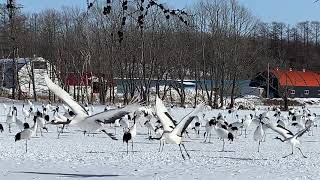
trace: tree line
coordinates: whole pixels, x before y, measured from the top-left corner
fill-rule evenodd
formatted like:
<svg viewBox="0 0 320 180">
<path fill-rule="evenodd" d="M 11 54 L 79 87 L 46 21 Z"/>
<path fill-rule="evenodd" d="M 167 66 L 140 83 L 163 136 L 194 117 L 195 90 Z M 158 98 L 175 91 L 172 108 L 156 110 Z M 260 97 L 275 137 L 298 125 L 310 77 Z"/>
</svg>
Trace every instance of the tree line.
<svg viewBox="0 0 320 180">
<path fill-rule="evenodd" d="M 168 94 L 174 91 L 178 94 L 180 106 L 184 106 L 186 102 L 186 91 L 183 82 L 189 79 L 197 80 L 194 98 L 194 103 L 200 100 L 204 100 L 211 106 L 215 108 L 226 106 L 233 107 L 236 96 L 237 81 L 254 77 L 257 72 L 266 70 L 268 62 L 271 67 L 320 70 L 319 51 L 320 22 L 316 21 L 311 22 L 307 21 L 292 25 L 280 22 L 266 23 L 262 22 L 245 7 L 234 0 L 205 0 L 197 1 L 191 9 L 174 11 L 161 4 L 153 6 L 147 6 L 145 0 L 129 2 L 120 1 L 107 8 L 99 0 L 86 9 L 64 7 L 60 10 L 49 9 L 38 13 L 22 13 L 18 9 L 12 18 L 6 4 L 2 4 L 0 10 L 0 56 L 5 58 L 14 56 L 25 57 L 41 56 L 50 62 L 55 68 L 54 73 L 63 88 L 69 89 L 64 83 L 68 73 L 75 73 L 80 79 L 83 74 L 92 73 L 98 78 L 99 90 L 99 99 L 101 103 L 114 102 L 116 97 L 114 83 L 114 79 L 122 79 L 124 92 L 123 97 L 124 103 L 128 103 L 133 96 L 139 94 L 142 99 L 149 102 L 152 95 L 151 86 L 151 79 L 159 82 L 156 86 L 156 93 L 163 99 L 168 98 Z M 74 89 L 74 98 L 80 100 L 85 91 L 81 89 Z M 169 82 L 163 88 L 160 84 L 164 80 L 178 80 Z M 231 103 L 224 104 L 228 95 L 231 99 Z M 92 101 L 93 94 L 87 96 L 88 101 Z M 12 53 L 12 49 L 7 47 L 15 47 L 17 53 Z M 227 85 L 225 81 L 232 81 L 231 85 Z"/>
</svg>

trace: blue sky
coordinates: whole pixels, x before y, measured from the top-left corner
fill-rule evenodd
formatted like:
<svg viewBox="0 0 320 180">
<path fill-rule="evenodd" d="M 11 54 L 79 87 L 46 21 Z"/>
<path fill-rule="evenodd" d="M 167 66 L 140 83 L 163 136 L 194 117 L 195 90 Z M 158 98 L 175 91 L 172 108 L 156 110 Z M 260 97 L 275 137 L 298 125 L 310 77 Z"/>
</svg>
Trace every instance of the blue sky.
<svg viewBox="0 0 320 180">
<path fill-rule="evenodd" d="M 320 20 L 320 2 L 314 4 L 314 0 L 237 0 L 242 4 L 246 6 L 255 16 L 259 17 L 262 21 L 266 22 L 270 22 L 275 21 L 282 22 L 290 24 L 294 24 L 301 21 L 310 20 L 308 21 L 316 20 Z M 18 0 L 16 1 L 24 6 L 24 12 L 38 12 L 47 8 L 56 8 L 58 9 L 63 6 L 77 6 L 85 8 L 86 6 L 86 0 Z M 192 6 L 194 2 L 197 2 L 197 0 L 159 0 L 160 2 L 164 2 L 172 8 L 181 8 L 188 7 Z M 0 0 L 1 4 L 7 1 L 5 0 Z"/>
<path fill-rule="evenodd" d="M 320 21 L 320 0 L 318 3 L 314 3 L 315 0 L 239 0 L 240 4 L 241 3 L 250 9 L 254 15 L 258 17 L 262 20 L 266 22 L 278 21 L 290 24 L 295 24 L 299 22 L 308 20 L 311 21 L 315 20 Z"/>
</svg>

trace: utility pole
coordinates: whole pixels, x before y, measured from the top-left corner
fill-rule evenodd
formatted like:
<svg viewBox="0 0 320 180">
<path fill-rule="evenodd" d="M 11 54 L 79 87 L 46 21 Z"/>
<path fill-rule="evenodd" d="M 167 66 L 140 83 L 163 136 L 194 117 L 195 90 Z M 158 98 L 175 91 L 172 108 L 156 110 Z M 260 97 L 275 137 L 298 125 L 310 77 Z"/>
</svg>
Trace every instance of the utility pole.
<svg viewBox="0 0 320 180">
<path fill-rule="evenodd" d="M 270 90 L 269 92 L 270 84 L 269 85 L 270 77 L 270 65 L 268 62 L 267 71 L 267 96 L 266 96 L 268 100 L 269 98 L 269 94 Z"/>
<path fill-rule="evenodd" d="M 284 110 L 287 111 L 288 109 L 288 75 L 289 71 L 288 73 L 286 62 L 285 62 L 284 66 L 285 68 L 286 82 L 284 96 Z"/>
</svg>

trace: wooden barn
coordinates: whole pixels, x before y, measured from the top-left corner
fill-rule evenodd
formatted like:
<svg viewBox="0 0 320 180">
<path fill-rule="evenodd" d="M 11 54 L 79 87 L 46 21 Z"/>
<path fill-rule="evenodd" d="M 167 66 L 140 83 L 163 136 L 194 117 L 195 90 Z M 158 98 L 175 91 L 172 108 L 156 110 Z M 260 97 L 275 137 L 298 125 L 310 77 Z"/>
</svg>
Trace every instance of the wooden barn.
<svg viewBox="0 0 320 180">
<path fill-rule="evenodd" d="M 274 69 L 269 72 L 267 71 L 258 73 L 256 77 L 251 80 L 250 85 L 252 87 L 257 87 L 264 88 L 264 97 L 277 98 L 284 97 L 287 92 L 287 97 L 292 98 L 320 98 L 320 74 L 316 72 L 308 71 L 304 70 L 300 71 L 289 69 L 291 70 L 286 70 Z M 267 82 L 269 78 L 269 83 Z M 269 84 L 269 89 L 268 87 Z"/>
<path fill-rule="evenodd" d="M 77 74 L 78 73 L 68 72 L 64 80 L 64 82 L 67 87 L 67 91 L 73 96 L 74 96 L 77 94 L 84 94 L 88 95 L 91 94 L 92 90 L 92 81 L 93 77 L 91 73 L 85 73 L 81 75 Z"/>
</svg>

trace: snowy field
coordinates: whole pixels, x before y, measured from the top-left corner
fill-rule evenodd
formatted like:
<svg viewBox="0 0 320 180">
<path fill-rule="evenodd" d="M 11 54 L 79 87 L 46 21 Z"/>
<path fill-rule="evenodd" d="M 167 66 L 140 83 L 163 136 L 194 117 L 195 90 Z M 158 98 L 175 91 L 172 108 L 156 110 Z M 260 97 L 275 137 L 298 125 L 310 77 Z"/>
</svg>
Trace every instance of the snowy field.
<svg viewBox="0 0 320 180">
<path fill-rule="evenodd" d="M 138 127 L 138 134 L 134 141 L 134 151 L 126 154 L 126 145 L 122 141 L 122 128 L 117 128 L 118 141 L 111 140 L 106 134 L 99 133 L 94 135 L 86 136 L 76 128 L 70 127 L 57 140 L 57 131 L 55 126 L 48 126 L 49 132 L 31 139 L 28 143 L 28 153 L 25 153 L 25 141 L 14 142 L 14 136 L 20 130 L 15 126 L 13 132 L 9 133 L 6 124 L 6 114 L 0 108 L 1 122 L 6 130 L 0 136 L 1 141 L 0 152 L 0 180 L 7 179 L 11 180 L 18 179 L 44 179 L 48 180 L 65 179 L 83 179 L 87 180 L 100 179 L 166 179 L 222 179 L 226 180 L 237 179 L 245 180 L 252 179 L 271 179 L 275 180 L 292 179 L 319 179 L 320 171 L 320 129 L 314 128 L 314 136 L 310 136 L 306 133 L 301 137 L 303 153 L 309 158 L 303 158 L 296 149 L 294 155 L 284 159 L 283 156 L 291 153 L 291 146 L 274 139 L 278 134 L 268 129 L 266 141 L 260 146 L 260 153 L 256 152 L 258 143 L 253 140 L 253 132 L 256 127 L 252 124 L 248 132 L 248 137 L 240 136 L 235 139 L 233 143 L 226 143 L 225 152 L 221 152 L 222 146 L 222 141 L 218 140 L 214 132 L 210 143 L 203 143 L 204 126 L 201 130 L 199 138 L 189 129 L 191 139 L 185 137 L 185 145 L 192 159 L 182 160 L 178 145 L 165 144 L 163 152 L 158 153 L 159 142 L 155 140 L 148 140 L 147 128 L 143 126 L 144 119 Z M 171 110 L 173 117 L 178 120 L 191 110 L 177 108 Z M 206 118 L 217 115 L 218 110 L 206 112 Z M 18 117 L 22 119 L 21 104 L 15 103 L 18 109 Z M 253 111 L 238 111 L 240 117 Z M 311 112 L 320 113 L 320 108 L 312 107 Z M 115 132 L 114 128 L 106 125 L 107 132 Z M 95 112 L 102 111 L 104 107 L 96 105 Z M 234 122 L 232 116 L 228 114 L 228 122 Z M 226 115 L 228 111 L 219 111 Z M 11 103 L 5 103 L 10 107 Z M 290 128 L 294 131 L 294 127 Z"/>
</svg>

